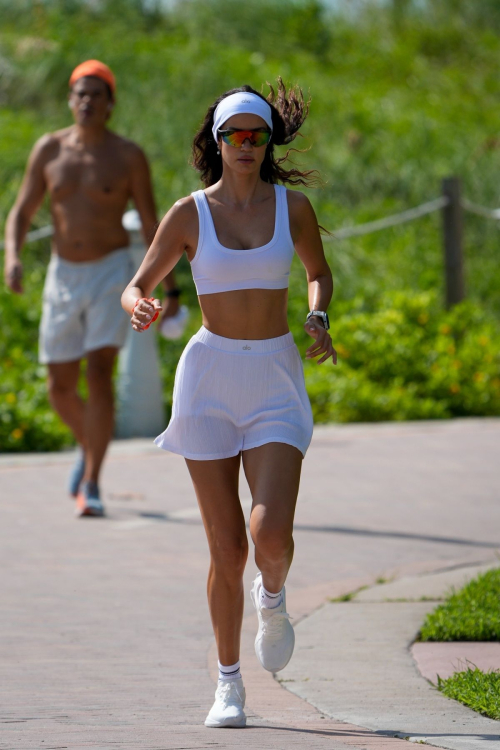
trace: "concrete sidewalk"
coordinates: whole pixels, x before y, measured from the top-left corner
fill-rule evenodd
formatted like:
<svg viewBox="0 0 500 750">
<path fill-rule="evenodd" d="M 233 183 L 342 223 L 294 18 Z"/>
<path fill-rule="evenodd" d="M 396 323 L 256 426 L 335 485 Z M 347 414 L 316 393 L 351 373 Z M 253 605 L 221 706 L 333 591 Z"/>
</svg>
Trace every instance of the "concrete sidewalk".
<svg viewBox="0 0 500 750">
<path fill-rule="evenodd" d="M 415 638 L 426 615 L 436 607 L 436 600 L 444 597 L 452 587 L 461 588 L 467 581 L 491 567 L 499 567 L 499 560 L 488 566 L 467 566 L 414 577 L 405 577 L 394 582 L 365 589 L 348 602 L 329 602 L 298 626 L 296 636 L 299 644 L 292 662 L 278 677 L 286 688 L 309 702 L 327 715 L 339 720 L 354 723 L 387 736 L 396 736 L 452 750 L 482 750 L 485 741 L 500 743 L 500 723 L 482 716 L 445 697 L 425 680 L 417 669 L 409 647 Z M 420 647 L 448 648 L 456 644 L 418 643 Z M 471 644 L 485 647 L 487 654 L 489 644 Z M 496 663 L 489 663 L 486 668 L 494 668 Z"/>
<path fill-rule="evenodd" d="M 139 440 L 113 445 L 103 479 L 108 518 L 74 520 L 72 506 L 64 491 L 70 455 L 0 458 L 0 474 L 3 520 L 0 530 L 0 584 L 2 603 L 0 748 L 200 748 L 217 747 L 398 748 L 405 741 L 349 724 L 333 710 L 320 713 L 257 667 L 252 648 L 257 621 L 247 598 L 242 648 L 242 664 L 248 699 L 249 729 L 224 733 L 204 728 L 203 721 L 213 700 L 215 655 L 205 595 L 208 552 L 184 460 Z M 500 545 L 500 482 L 496 466 L 500 420 L 462 420 L 457 422 L 343 426 L 317 429 L 306 461 L 296 520 L 296 556 L 287 584 L 289 609 L 297 628 L 297 651 L 289 669 L 308 660 L 316 665 L 315 649 L 304 648 L 303 630 L 314 617 L 308 617 L 328 599 L 383 578 L 398 578 L 461 565 L 493 562 Z M 341 683 L 333 661 L 323 664 L 330 676 L 320 685 L 321 699 L 329 699 Z M 256 570 L 251 560 L 244 580 L 248 591 Z M 249 492 L 242 480 L 242 500 L 248 514 Z M 361 693 L 353 695 L 353 704 L 362 700 Z M 326 637 L 333 640 L 333 624 Z"/>
</svg>

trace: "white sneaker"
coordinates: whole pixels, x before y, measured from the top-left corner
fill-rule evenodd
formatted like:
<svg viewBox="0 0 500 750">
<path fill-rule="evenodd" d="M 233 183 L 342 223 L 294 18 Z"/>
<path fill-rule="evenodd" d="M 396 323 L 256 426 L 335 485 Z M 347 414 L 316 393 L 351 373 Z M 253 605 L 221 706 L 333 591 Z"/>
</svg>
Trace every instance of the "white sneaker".
<svg viewBox="0 0 500 750">
<path fill-rule="evenodd" d="M 255 641 L 255 652 L 263 668 L 271 672 L 281 671 L 288 663 L 293 653 L 295 641 L 294 631 L 289 621 L 290 617 L 286 612 L 286 597 L 285 586 L 282 590 L 282 600 L 280 606 L 270 609 L 260 605 L 260 595 L 262 584 L 262 574 L 259 573 L 253 584 L 251 591 L 251 598 L 258 615 L 259 629 Z"/>
<path fill-rule="evenodd" d="M 219 681 L 215 695 L 215 702 L 209 713 L 205 722 L 205 726 L 213 728 L 220 728 L 229 727 L 242 728 L 246 726 L 246 716 L 243 710 L 246 696 L 245 689 L 241 678 L 234 681 Z"/>
</svg>

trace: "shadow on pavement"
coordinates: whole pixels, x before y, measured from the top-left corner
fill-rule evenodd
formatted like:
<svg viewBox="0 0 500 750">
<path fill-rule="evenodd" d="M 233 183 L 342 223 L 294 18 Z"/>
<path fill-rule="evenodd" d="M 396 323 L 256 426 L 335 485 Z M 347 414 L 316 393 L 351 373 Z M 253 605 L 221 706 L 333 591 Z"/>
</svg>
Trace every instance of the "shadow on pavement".
<svg viewBox="0 0 500 750">
<path fill-rule="evenodd" d="M 500 734 L 467 733 L 427 733 L 427 734 L 407 732 L 399 732 L 395 733 L 394 730 L 387 731 L 385 730 L 375 730 L 374 734 L 386 737 L 404 739 L 411 737 L 413 743 L 419 738 L 425 743 L 425 739 L 436 739 L 442 737 L 455 737 L 464 739 L 469 738 L 479 740 L 492 741 L 496 741 L 500 740 Z"/>
<path fill-rule="evenodd" d="M 373 733 L 368 730 L 352 731 L 345 731 L 313 729 L 308 729 L 297 727 L 290 727 L 273 724 L 259 724 L 253 723 L 247 725 L 245 729 L 262 729 L 278 731 L 284 731 L 307 734 L 313 735 L 339 738 L 354 737 L 362 741 L 364 739 L 368 737 L 373 737 Z M 394 737 L 394 734 L 388 736 Z M 329 717 L 324 717 L 328 720 Z"/>
<path fill-rule="evenodd" d="M 495 542 L 472 540 L 460 538 L 420 534 L 408 532 L 387 531 L 338 526 L 294 524 L 294 530 L 298 531 L 326 533 L 361 536 L 379 538 L 386 538 L 412 540 L 457 545 L 494 549 L 500 549 L 500 540 Z M 164 513 L 156 513 L 140 512 L 139 517 L 160 521 L 191 525 L 201 525 L 201 518 L 183 518 L 179 516 L 170 516 Z"/>
</svg>

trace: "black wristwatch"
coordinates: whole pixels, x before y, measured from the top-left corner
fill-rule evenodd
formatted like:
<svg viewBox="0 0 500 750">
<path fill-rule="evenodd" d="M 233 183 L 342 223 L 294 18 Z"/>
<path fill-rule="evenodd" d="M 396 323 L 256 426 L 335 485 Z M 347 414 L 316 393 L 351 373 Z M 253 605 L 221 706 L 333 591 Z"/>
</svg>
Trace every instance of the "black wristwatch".
<svg viewBox="0 0 500 750">
<path fill-rule="evenodd" d="M 312 316 L 317 317 L 321 319 L 325 330 L 328 330 L 330 327 L 329 320 L 328 316 L 326 312 L 315 310 L 313 310 L 307 314 L 306 323 Z"/>
<path fill-rule="evenodd" d="M 178 298 L 181 294 L 181 290 L 178 288 L 168 290 L 164 290 L 165 296 L 168 298 Z"/>
</svg>

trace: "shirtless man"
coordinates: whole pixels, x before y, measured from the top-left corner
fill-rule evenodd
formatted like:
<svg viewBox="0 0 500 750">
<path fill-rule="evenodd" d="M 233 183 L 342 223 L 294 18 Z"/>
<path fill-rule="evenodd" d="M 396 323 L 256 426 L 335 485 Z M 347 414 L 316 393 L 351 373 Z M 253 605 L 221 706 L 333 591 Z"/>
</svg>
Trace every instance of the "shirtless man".
<svg viewBox="0 0 500 750">
<path fill-rule="evenodd" d="M 7 219 L 5 251 L 5 281 L 13 292 L 23 293 L 20 252 L 32 218 L 47 191 L 50 197 L 54 234 L 51 257 L 44 289 L 39 351 L 39 361 L 48 365 L 48 385 L 50 402 L 65 423 L 71 428 L 81 449 L 70 476 L 69 493 L 77 499 L 77 515 L 104 515 L 98 484 L 100 468 L 113 431 L 114 404 L 112 382 L 113 365 L 119 349 L 125 342 L 129 319 L 120 304 L 121 293 L 134 273 L 128 248 L 129 239 L 121 218 L 131 197 L 140 215 L 145 241 L 148 246 L 156 233 L 157 219 L 148 164 L 143 151 L 134 143 L 111 132 L 106 126 L 115 102 L 115 79 L 110 69 L 99 61 L 91 60 L 77 66 L 70 79 L 69 105 L 76 124 L 62 130 L 44 135 L 33 147 L 20 193 Z M 175 315 L 179 307 L 173 273 L 163 280 L 167 296 L 164 315 Z M 88 402 L 83 402 L 77 391 L 81 361 L 87 359 Z"/>
</svg>

